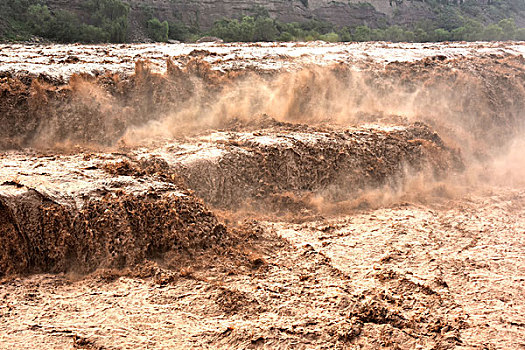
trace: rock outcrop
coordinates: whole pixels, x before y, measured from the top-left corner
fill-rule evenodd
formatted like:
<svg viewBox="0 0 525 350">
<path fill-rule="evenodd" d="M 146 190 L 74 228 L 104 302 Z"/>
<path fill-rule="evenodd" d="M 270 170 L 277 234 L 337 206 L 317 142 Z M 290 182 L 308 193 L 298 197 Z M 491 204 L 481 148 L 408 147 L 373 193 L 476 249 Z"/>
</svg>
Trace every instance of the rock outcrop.
<svg viewBox="0 0 525 350">
<path fill-rule="evenodd" d="M 200 0 L 196 1 L 178 0 L 124 0 L 131 5 L 129 35 L 132 41 L 143 41 L 147 39 L 144 26 L 147 19 L 146 13 L 150 13 L 161 20 L 174 21 L 180 21 L 188 25 L 198 27 L 202 30 L 209 29 L 215 21 L 225 18 L 238 18 L 253 13 L 254 7 L 263 7 L 268 10 L 271 17 L 284 22 L 302 22 L 313 19 L 327 21 L 339 26 L 346 26 L 353 27 L 361 25 L 366 25 L 373 27 L 396 24 L 401 25 L 411 24 L 423 20 L 435 20 L 437 15 L 431 5 L 422 0 L 371 0 L 365 1 L 355 0 L 343 1 L 319 0 L 256 0 L 252 1 L 240 0 Z M 82 17 L 81 0 L 70 1 L 62 0 L 46 0 L 47 5 L 52 9 L 67 9 L 79 13 Z M 525 25 L 525 13 L 521 12 L 513 16 L 519 26 Z M 486 0 L 476 0 L 482 5 L 486 5 Z M 491 21 L 499 18 L 490 18 Z M 488 17 L 493 15 L 488 13 Z"/>
</svg>

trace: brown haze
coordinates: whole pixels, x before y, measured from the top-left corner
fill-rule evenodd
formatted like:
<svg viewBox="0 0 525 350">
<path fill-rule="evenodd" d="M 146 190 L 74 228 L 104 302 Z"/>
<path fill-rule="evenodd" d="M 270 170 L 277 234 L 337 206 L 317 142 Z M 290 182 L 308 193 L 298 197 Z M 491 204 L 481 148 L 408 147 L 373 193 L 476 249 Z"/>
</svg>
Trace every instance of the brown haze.
<svg viewBox="0 0 525 350">
<path fill-rule="evenodd" d="M 523 144 L 523 127 L 525 119 L 525 87 L 522 72 L 524 68 L 522 59 L 511 57 L 495 64 L 487 60 L 457 60 L 441 67 L 430 60 L 420 62 L 395 65 L 378 71 L 376 67 L 360 70 L 344 65 L 328 67 L 309 67 L 296 71 L 262 75 L 255 72 L 246 73 L 239 77 L 211 77 L 212 84 L 201 77 L 190 76 L 191 94 L 181 103 L 141 125 L 129 127 L 121 139 L 127 144 L 136 145 L 158 137 L 167 138 L 201 132 L 212 129 L 229 127 L 232 121 L 257 125 L 259 119 L 269 116 L 279 121 L 312 125 L 330 125 L 336 128 L 367 124 L 392 126 L 420 121 L 429 124 L 449 146 L 460 150 L 467 167 L 465 172 L 452 174 L 445 181 L 433 179 L 432 174 L 406 172 L 406 182 L 399 188 L 368 189 L 363 195 L 348 201 L 331 204 L 319 197 L 312 201 L 316 207 L 330 208 L 359 207 L 364 202 L 375 207 L 401 200 L 416 201 L 430 196 L 449 197 L 489 185 L 522 185 L 525 172 L 525 158 L 519 156 Z M 210 94 L 210 89 L 218 89 L 216 93 Z"/>
<path fill-rule="evenodd" d="M 413 173 L 408 167 L 405 172 L 406 181 L 400 186 L 368 189 L 352 200 L 329 204 L 320 192 L 310 201 L 314 207 L 338 211 L 343 207 L 380 206 L 400 200 L 412 201 L 433 196 L 448 197 L 490 184 L 521 185 L 525 166 L 519 154 L 523 141 L 523 125 L 525 109 L 524 66 L 522 58 L 511 56 L 496 59 L 463 58 L 446 61 L 430 58 L 411 63 L 393 63 L 383 67 L 376 64 L 353 66 L 342 64 L 327 67 L 309 66 L 294 71 L 260 72 L 251 70 L 223 73 L 215 71 L 204 61 L 193 59 L 182 69 L 169 60 L 165 74 L 151 73 L 146 62 L 137 62 L 134 76 L 105 75 L 96 78 L 86 75 L 73 75 L 66 85 L 36 79 L 28 86 L 28 110 L 16 111 L 13 106 L 12 113 L 26 113 L 27 124 L 11 132 L 12 145 L 66 150 L 72 146 L 94 148 L 135 147 L 173 138 L 182 139 L 220 129 L 257 129 L 272 121 L 303 124 L 340 130 L 348 127 L 374 124 L 386 129 L 416 122 L 424 122 L 437 132 L 447 146 L 459 150 L 466 165 L 465 171 L 450 173 L 446 179 L 435 179 L 431 171 Z M 11 82 L 12 90 L 25 88 Z"/>
</svg>

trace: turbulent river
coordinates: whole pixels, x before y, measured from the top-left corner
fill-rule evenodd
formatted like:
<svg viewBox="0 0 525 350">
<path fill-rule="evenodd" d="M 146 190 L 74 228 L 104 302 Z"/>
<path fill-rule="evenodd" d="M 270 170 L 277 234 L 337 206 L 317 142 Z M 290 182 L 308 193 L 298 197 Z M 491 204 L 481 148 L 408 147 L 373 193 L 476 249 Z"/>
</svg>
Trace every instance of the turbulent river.
<svg viewBox="0 0 525 350">
<path fill-rule="evenodd" d="M 420 348 L 425 349 L 516 348 L 525 347 L 525 162 L 521 151 L 525 145 L 525 43 L 368 43 L 336 44 L 314 43 L 83 45 L 0 45 L 0 247 L 0 348 L 170 349 L 175 348 Z"/>
</svg>

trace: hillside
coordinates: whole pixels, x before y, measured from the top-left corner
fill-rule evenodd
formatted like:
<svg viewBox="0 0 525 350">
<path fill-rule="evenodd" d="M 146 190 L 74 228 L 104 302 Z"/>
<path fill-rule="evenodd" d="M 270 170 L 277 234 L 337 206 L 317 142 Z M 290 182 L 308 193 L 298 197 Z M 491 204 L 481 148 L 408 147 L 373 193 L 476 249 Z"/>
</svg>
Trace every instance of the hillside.
<svg viewBox="0 0 525 350">
<path fill-rule="evenodd" d="M 203 35 L 217 35 L 228 41 L 246 41 L 299 40 L 322 39 L 326 41 L 351 41 L 383 40 L 394 41 L 495 40 L 524 39 L 514 33 L 518 28 L 525 28 L 525 1 L 521 0 L 369 0 L 365 2 L 357 0 L 339 1 L 323 0 L 103 0 L 6 0 L 0 4 L 0 37 L 23 40 L 35 35 L 57 41 L 73 41 L 96 42 L 104 41 L 121 42 L 164 41 L 168 39 L 191 41 Z M 235 19 L 241 20 L 244 16 L 263 17 L 272 21 L 263 23 L 261 32 L 276 33 L 271 37 L 252 35 L 229 35 L 215 28 L 217 21 L 226 20 L 226 24 Z M 356 37 L 356 28 L 363 27 L 384 30 L 395 26 L 394 33 L 360 33 Z M 511 35 L 507 35 L 505 25 L 488 28 L 487 34 L 481 34 L 487 27 L 509 19 L 514 21 Z M 65 35 L 81 29 L 74 21 L 94 27 L 84 28 L 89 34 L 70 38 Z M 338 40 L 327 40 L 318 36 L 333 32 L 338 34 Z M 61 23 L 53 28 L 43 28 L 51 23 L 54 16 Z M 290 23 L 299 23 L 293 30 L 281 27 Z M 464 35 L 464 31 L 479 32 L 479 35 Z M 455 35 L 451 32 L 462 27 L 466 29 Z M 65 38 L 55 34 L 63 30 Z M 100 33 L 97 28 L 102 28 L 108 34 Z M 398 33 L 400 29 L 414 34 Z M 122 33 L 115 37 L 115 30 Z M 63 22 L 73 24 L 64 27 Z M 435 33 L 439 28 L 444 31 Z M 279 38 L 285 32 L 289 34 Z M 295 29 L 304 31 L 297 33 Z"/>
<path fill-rule="evenodd" d="M 326 21 L 339 26 L 357 26 L 365 24 L 371 27 L 375 27 L 386 24 L 396 24 L 401 25 L 412 24 L 423 19 L 430 20 L 437 20 L 444 7 L 448 13 L 453 9 L 458 10 L 461 15 L 480 17 L 484 23 L 496 22 L 504 18 L 513 17 L 519 26 L 525 26 L 525 2 L 518 0 L 474 0 L 468 1 L 456 0 L 369 0 L 365 1 L 355 0 L 342 1 L 324 0 L 123 0 L 130 4 L 132 16 L 140 17 L 144 12 L 151 11 L 161 20 L 166 20 L 170 21 L 179 20 L 189 25 L 196 25 L 202 29 L 210 29 L 215 21 L 225 18 L 235 18 L 251 14 L 253 8 L 259 6 L 267 9 L 271 17 L 284 22 L 299 22 L 315 19 Z M 77 9 L 87 0 L 44 0 L 51 9 Z M 451 3 L 446 5 L 447 1 Z"/>
</svg>

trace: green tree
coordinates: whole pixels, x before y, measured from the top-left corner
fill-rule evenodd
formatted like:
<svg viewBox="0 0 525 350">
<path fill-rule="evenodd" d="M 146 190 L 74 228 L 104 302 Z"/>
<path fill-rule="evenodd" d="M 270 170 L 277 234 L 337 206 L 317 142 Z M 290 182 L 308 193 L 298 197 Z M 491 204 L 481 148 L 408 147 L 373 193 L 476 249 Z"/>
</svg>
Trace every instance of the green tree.
<svg viewBox="0 0 525 350">
<path fill-rule="evenodd" d="M 148 31 L 150 38 L 156 41 L 160 42 L 164 42 L 168 40 L 169 26 L 168 22 L 166 21 L 160 22 L 158 18 L 155 18 L 148 20 L 147 25 Z"/>
<path fill-rule="evenodd" d="M 384 32 L 384 36 L 385 40 L 395 42 L 405 41 L 405 35 L 404 30 L 400 27 L 396 25 L 395 26 L 391 26 L 387 28 Z"/>
<path fill-rule="evenodd" d="M 310 32 L 311 33 L 315 32 L 320 34 L 324 34 L 335 31 L 335 28 L 333 24 L 325 21 L 314 20 L 310 20 L 310 21 L 303 22 L 299 24 L 300 28 L 306 32 Z"/>
<path fill-rule="evenodd" d="M 344 28 L 340 30 L 338 34 L 339 34 L 340 40 L 343 42 L 348 42 L 352 41 L 352 35 L 348 27 L 344 27 Z"/>
<path fill-rule="evenodd" d="M 404 31 L 404 39 L 402 40 L 409 42 L 415 42 L 416 40 L 415 33 L 412 31 L 406 30 L 408 31 Z"/>
<path fill-rule="evenodd" d="M 187 26 L 183 23 L 179 21 L 175 21 L 173 22 L 169 22 L 168 25 L 169 29 L 168 36 L 171 39 L 182 41 L 186 41 L 190 38 L 194 31 L 195 30 L 192 30 Z"/>
<path fill-rule="evenodd" d="M 47 6 L 39 4 L 33 5 L 28 8 L 27 12 L 29 20 L 28 21 L 29 27 L 30 25 L 31 32 L 37 35 L 47 37 L 50 33 L 50 25 L 53 19 L 53 18 Z"/>
<path fill-rule="evenodd" d="M 502 28 L 495 24 L 490 24 L 492 25 L 487 26 L 483 32 L 483 39 L 493 41 L 502 40 L 504 34 Z"/>
<path fill-rule="evenodd" d="M 302 29 L 300 27 L 299 23 L 295 22 L 286 23 L 276 22 L 276 25 L 278 29 L 281 33 L 288 33 L 293 37 L 296 39 L 302 38 L 304 37 Z"/>
<path fill-rule="evenodd" d="M 450 40 L 451 38 L 451 33 L 448 31 L 442 28 L 437 28 L 439 29 L 434 30 L 433 35 L 433 41 L 437 41 L 437 42 Z"/>
<path fill-rule="evenodd" d="M 383 29 L 375 28 L 370 31 L 370 40 L 375 41 L 384 41 L 385 39 L 385 30 Z"/>
<path fill-rule="evenodd" d="M 360 26 L 356 27 L 354 32 L 353 35 L 354 40 L 359 41 L 367 41 L 371 40 L 371 30 L 368 26 L 364 25 L 365 26 Z"/>
<path fill-rule="evenodd" d="M 444 6 L 439 10 L 439 14 L 435 24 L 437 27 L 442 28 L 449 31 L 453 30 L 455 28 L 462 26 L 464 23 L 464 19 L 459 10 L 456 6 Z"/>
<path fill-rule="evenodd" d="M 340 41 L 340 38 L 338 34 L 334 32 L 329 32 L 331 33 L 324 34 L 319 37 L 322 40 L 328 42 L 336 42 Z"/>
<path fill-rule="evenodd" d="M 482 24 L 478 21 L 473 19 L 470 19 L 465 22 L 464 27 L 466 28 L 464 40 L 469 41 L 474 41 L 481 40 L 481 37 L 483 33 L 484 28 Z"/>
<path fill-rule="evenodd" d="M 279 35 L 278 40 L 278 41 L 285 42 L 289 42 L 294 40 L 294 37 L 288 32 L 283 32 Z"/>
<path fill-rule="evenodd" d="M 129 5 L 120 0 L 89 0 L 85 7 L 92 13 L 90 21 L 92 25 L 103 29 L 107 34 L 108 40 L 112 42 L 123 42 L 127 39 Z"/>
<path fill-rule="evenodd" d="M 82 24 L 80 28 L 79 38 L 77 40 L 88 43 L 94 43 L 105 42 L 109 41 L 109 34 L 103 29 L 92 25 Z"/>
<path fill-rule="evenodd" d="M 254 21 L 253 36 L 252 40 L 257 41 L 272 41 L 276 40 L 277 36 L 278 36 L 279 32 L 275 24 L 275 21 L 268 17 L 259 17 Z"/>
<path fill-rule="evenodd" d="M 457 41 L 461 41 L 465 40 L 469 37 L 469 33 L 467 28 L 463 26 L 462 27 L 456 28 L 451 31 L 451 40 Z"/>
<path fill-rule="evenodd" d="M 125 3 L 120 0 L 90 0 L 87 5 L 88 9 L 94 11 L 90 18 L 98 25 L 102 26 L 106 20 L 113 21 L 117 20 L 122 17 L 127 17 L 129 13 L 129 5 Z"/>
<path fill-rule="evenodd" d="M 234 34 L 231 29 L 233 21 L 238 22 L 237 20 L 232 20 L 222 19 L 223 20 L 216 21 L 210 31 L 210 35 L 218 37 L 220 38 L 227 42 L 235 40 L 234 38 Z"/>
<path fill-rule="evenodd" d="M 77 16 L 70 12 L 65 10 L 58 10 L 54 12 L 54 16 L 52 20 L 49 24 L 49 38 L 61 42 L 72 42 L 80 40 L 80 32 L 81 24 Z"/>
<path fill-rule="evenodd" d="M 502 39 L 507 40 L 511 40 L 515 38 L 517 29 L 514 19 L 504 19 L 499 22 L 498 25 L 502 30 Z"/>
<path fill-rule="evenodd" d="M 242 41 L 246 42 L 253 41 L 255 36 L 255 26 L 256 22 L 253 16 L 244 16 L 240 22 L 236 19 L 230 20 L 224 19 L 216 22 L 210 31 L 210 35 L 216 36 L 228 42 L 237 41 Z M 265 26 L 270 24 L 265 19 L 261 18 L 260 26 L 257 33 L 262 38 L 259 40 L 263 40 L 266 34 L 261 32 Z M 269 34 L 277 36 L 277 32 L 274 32 Z"/>
<path fill-rule="evenodd" d="M 255 18 L 251 16 L 244 16 L 239 24 L 238 38 L 237 42 L 238 41 L 246 42 L 253 41 L 255 32 Z"/>
<path fill-rule="evenodd" d="M 416 28 L 414 31 L 414 41 L 419 42 L 426 42 L 429 40 L 429 36 L 427 32 L 421 28 Z"/>
<path fill-rule="evenodd" d="M 516 40 L 525 41 L 525 28 L 521 28 L 517 29 L 515 37 Z"/>
</svg>

